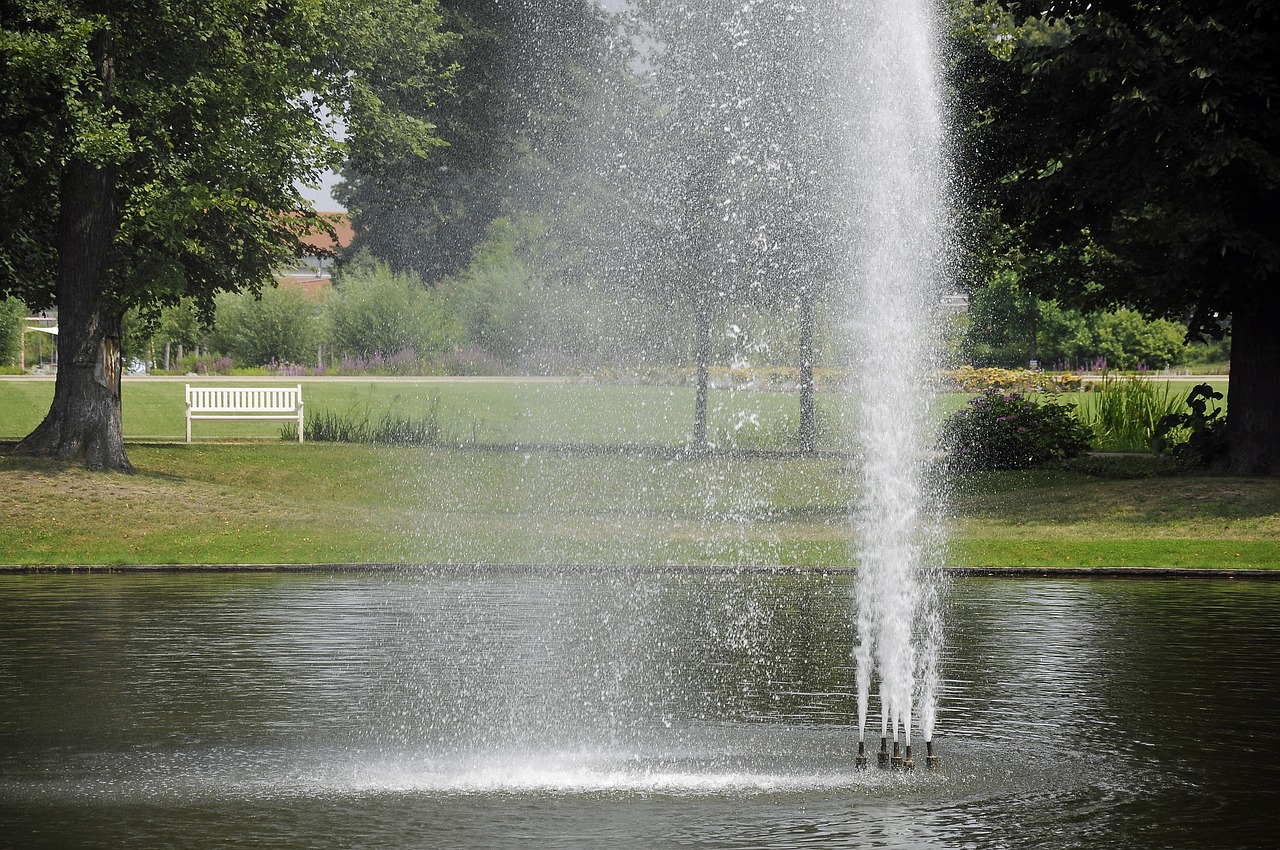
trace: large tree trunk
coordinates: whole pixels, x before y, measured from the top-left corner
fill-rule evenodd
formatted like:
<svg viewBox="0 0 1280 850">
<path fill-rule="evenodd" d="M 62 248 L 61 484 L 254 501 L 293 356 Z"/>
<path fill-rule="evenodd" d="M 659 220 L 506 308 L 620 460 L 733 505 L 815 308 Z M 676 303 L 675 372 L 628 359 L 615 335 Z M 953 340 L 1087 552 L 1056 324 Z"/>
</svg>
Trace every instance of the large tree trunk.
<svg viewBox="0 0 1280 850">
<path fill-rule="evenodd" d="M 121 418 L 121 359 L 120 342 L 121 308 L 103 305 L 101 298 L 112 242 L 118 225 L 114 199 L 115 183 L 112 169 L 96 167 L 79 157 L 68 163 L 63 176 L 59 230 L 59 271 L 56 291 L 59 312 L 58 365 L 53 401 L 47 417 L 17 446 L 18 453 L 69 460 L 80 459 L 87 468 L 133 472 L 124 448 Z"/>
<path fill-rule="evenodd" d="M 816 400 L 813 374 L 814 358 L 813 346 L 814 342 L 814 314 L 813 295 L 811 287 L 805 286 L 800 296 L 799 339 L 799 378 L 798 382 L 799 406 L 798 450 L 803 454 L 813 454 L 817 447 Z"/>
<path fill-rule="evenodd" d="M 69 460 L 78 458 L 89 468 L 133 472 L 124 447 L 121 418 L 121 361 L 120 340 L 121 308 L 105 306 L 99 298 L 117 225 L 114 198 L 114 178 L 110 169 L 98 168 L 78 157 L 68 164 L 64 173 L 59 228 L 59 275 L 57 285 L 59 363 L 51 409 L 39 426 L 17 446 L 18 453 Z"/>
<path fill-rule="evenodd" d="M 1280 331 L 1280 288 L 1269 280 L 1259 285 L 1256 297 L 1236 310 L 1232 319 L 1232 347 L 1230 389 L 1228 404 L 1227 428 L 1230 445 L 1228 470 L 1235 475 L 1280 475 Z"/>
</svg>

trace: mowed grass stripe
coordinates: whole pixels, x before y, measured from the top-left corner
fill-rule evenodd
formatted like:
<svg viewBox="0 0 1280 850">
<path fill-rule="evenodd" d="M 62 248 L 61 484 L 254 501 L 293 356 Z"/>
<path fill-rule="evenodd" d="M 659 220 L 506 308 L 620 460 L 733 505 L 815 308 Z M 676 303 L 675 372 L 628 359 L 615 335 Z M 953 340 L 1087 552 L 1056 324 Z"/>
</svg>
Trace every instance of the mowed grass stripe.
<svg viewBox="0 0 1280 850">
<path fill-rule="evenodd" d="M 272 443 L 132 445 L 129 451 L 138 475 L 91 474 L 74 466 L 0 455 L 0 564 L 185 564 L 387 562 L 426 563 L 638 563 L 737 566 L 848 566 L 853 529 L 847 513 L 858 486 L 846 463 L 833 459 L 658 457 L 317 444 Z M 1045 566 L 1280 567 L 1280 480 L 1197 476 L 1112 482 L 1066 472 L 982 474 L 958 483 L 951 510 L 949 563 L 961 566 Z"/>
</svg>

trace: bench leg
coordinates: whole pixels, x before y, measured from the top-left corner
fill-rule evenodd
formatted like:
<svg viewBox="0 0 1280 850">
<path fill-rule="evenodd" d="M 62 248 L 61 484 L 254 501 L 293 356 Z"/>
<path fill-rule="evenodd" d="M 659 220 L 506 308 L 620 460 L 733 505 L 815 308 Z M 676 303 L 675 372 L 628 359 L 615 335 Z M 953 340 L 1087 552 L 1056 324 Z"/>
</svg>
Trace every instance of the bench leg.
<svg viewBox="0 0 1280 850">
<path fill-rule="evenodd" d="M 304 425 L 302 412 L 300 410 L 298 417 L 298 423 L 297 427 L 298 433 L 298 441 L 301 445 L 304 441 Z"/>
<path fill-rule="evenodd" d="M 186 442 L 189 443 L 191 442 L 191 419 L 189 413 L 186 417 Z"/>
</svg>

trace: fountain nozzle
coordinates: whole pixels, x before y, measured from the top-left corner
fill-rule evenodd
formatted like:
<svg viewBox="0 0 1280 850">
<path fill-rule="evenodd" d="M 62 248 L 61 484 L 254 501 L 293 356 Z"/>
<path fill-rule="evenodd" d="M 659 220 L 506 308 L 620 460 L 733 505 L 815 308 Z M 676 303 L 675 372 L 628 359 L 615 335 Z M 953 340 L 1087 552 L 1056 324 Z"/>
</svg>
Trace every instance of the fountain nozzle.
<svg viewBox="0 0 1280 850">
<path fill-rule="evenodd" d="M 877 761 L 879 766 L 883 767 L 889 764 L 890 758 L 887 746 L 887 738 L 883 737 L 882 736 Z"/>
<path fill-rule="evenodd" d="M 890 760 L 891 766 L 894 769 L 898 769 L 903 767 L 903 757 L 900 749 L 900 745 L 898 741 L 894 741 L 892 756 Z"/>
<path fill-rule="evenodd" d="M 912 750 L 912 746 L 908 744 L 905 749 L 905 758 L 902 765 L 905 770 L 913 770 L 915 766 Z"/>
<path fill-rule="evenodd" d="M 858 752 L 855 761 L 855 766 L 860 769 L 865 769 L 868 764 L 868 760 L 865 748 L 865 741 L 859 739 L 858 746 Z"/>
<path fill-rule="evenodd" d="M 939 757 L 934 753 L 932 741 L 926 741 L 926 766 L 929 768 L 935 768 L 939 766 Z"/>
</svg>

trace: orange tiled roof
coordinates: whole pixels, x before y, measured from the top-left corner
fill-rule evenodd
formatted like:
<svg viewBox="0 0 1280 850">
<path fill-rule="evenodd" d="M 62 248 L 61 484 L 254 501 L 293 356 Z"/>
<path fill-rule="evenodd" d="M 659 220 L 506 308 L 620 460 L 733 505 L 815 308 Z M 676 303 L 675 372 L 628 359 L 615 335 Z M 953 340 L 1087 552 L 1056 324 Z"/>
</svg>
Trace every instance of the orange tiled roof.
<svg viewBox="0 0 1280 850">
<path fill-rule="evenodd" d="M 354 237 L 353 227 L 349 215 L 344 212 L 328 212 L 320 211 L 318 214 L 329 222 L 334 229 L 337 238 L 336 242 L 324 233 L 316 233 L 305 236 L 300 240 L 304 244 L 330 251 L 335 251 L 350 246 Z"/>
</svg>

